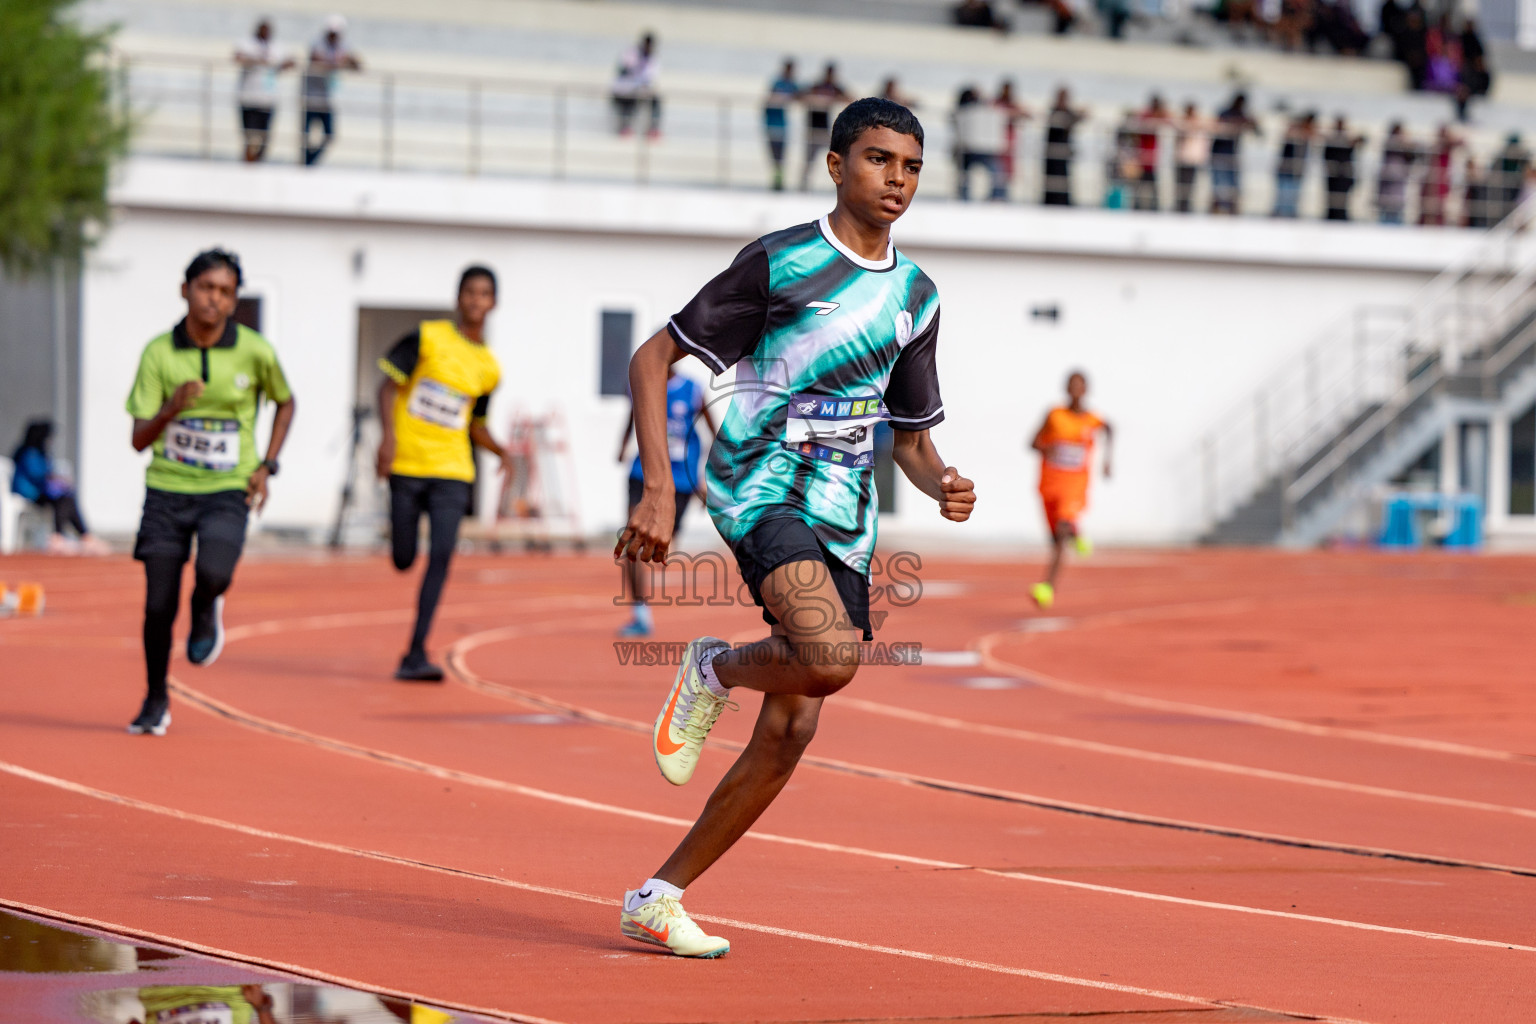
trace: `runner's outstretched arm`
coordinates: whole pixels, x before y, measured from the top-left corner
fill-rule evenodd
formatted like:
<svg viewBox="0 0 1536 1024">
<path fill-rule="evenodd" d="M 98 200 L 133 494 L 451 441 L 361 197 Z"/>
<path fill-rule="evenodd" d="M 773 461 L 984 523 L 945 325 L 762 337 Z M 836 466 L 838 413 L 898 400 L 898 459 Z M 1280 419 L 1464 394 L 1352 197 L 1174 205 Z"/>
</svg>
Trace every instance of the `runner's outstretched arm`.
<svg viewBox="0 0 1536 1024">
<path fill-rule="evenodd" d="M 1049 446 L 1046 440 L 1049 418 L 1047 418 L 1041 425 L 1036 434 L 1031 444 L 1031 448 L 1043 455 L 1049 454 Z"/>
<path fill-rule="evenodd" d="M 945 465 L 933 444 L 928 430 L 910 431 L 896 429 L 893 458 L 910 482 L 939 503 L 941 516 L 956 522 L 968 520 L 976 500 L 973 482 L 961 476 L 957 469 Z"/>
<path fill-rule="evenodd" d="M 258 466 L 249 479 L 247 487 L 247 500 L 253 511 L 259 512 L 264 508 L 268 495 L 267 482 L 271 474 L 266 463 L 276 463 L 289 431 L 296 409 L 295 399 L 291 395 L 287 401 L 278 403 L 264 463 Z"/>
<path fill-rule="evenodd" d="M 381 437 L 376 457 L 376 472 L 379 479 L 386 480 L 390 475 L 395 453 L 394 409 L 399 389 L 398 385 L 391 377 L 385 376 L 379 389 L 377 406 L 381 429 Z"/>
<path fill-rule="evenodd" d="M 131 443 L 136 451 L 143 451 L 158 439 L 168 424 L 200 397 L 204 389 L 204 383 L 198 380 L 184 382 L 165 402 L 154 418 L 148 420 L 134 418 Z"/>
<path fill-rule="evenodd" d="M 503 474 L 510 475 L 514 472 L 513 455 L 495 441 L 483 419 L 477 419 L 472 422 L 470 429 L 470 437 L 475 444 L 494 455 L 500 460 Z"/>
<path fill-rule="evenodd" d="M 629 374 L 635 428 L 644 478 L 644 491 L 615 547 L 614 558 L 664 563 L 672 537 L 676 501 L 667 442 L 667 406 L 666 393 L 668 368 L 685 355 L 664 327 L 642 345 L 631 358 Z"/>
<path fill-rule="evenodd" d="M 1105 443 L 1102 464 L 1103 476 L 1108 480 L 1111 476 L 1111 469 L 1113 446 L 1113 429 L 1107 421 L 1102 423 L 1102 428 L 1105 438 Z"/>
</svg>

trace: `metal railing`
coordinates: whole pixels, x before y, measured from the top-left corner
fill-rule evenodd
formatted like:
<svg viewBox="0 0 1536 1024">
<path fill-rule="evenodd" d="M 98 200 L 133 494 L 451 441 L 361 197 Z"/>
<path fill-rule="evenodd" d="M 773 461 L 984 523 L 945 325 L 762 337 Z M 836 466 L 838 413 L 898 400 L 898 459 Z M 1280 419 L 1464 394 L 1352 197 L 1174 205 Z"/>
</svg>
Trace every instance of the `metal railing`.
<svg viewBox="0 0 1536 1024">
<path fill-rule="evenodd" d="M 1225 412 L 1200 440 L 1193 462 L 1199 465 L 1200 518 L 1206 531 L 1267 488 L 1278 488 L 1283 526 L 1291 526 L 1298 511 L 1352 459 L 1445 377 L 1459 372 L 1468 360 L 1477 360 L 1478 371 L 1499 370 L 1526 347 L 1530 337 L 1529 317 L 1536 299 L 1536 240 L 1525 235 L 1536 214 L 1535 196 L 1523 202 L 1460 260 L 1426 284 L 1413 300 L 1400 306 L 1360 307 L 1341 319 L 1301 352 L 1273 370 L 1260 388 Z"/>
<path fill-rule="evenodd" d="M 603 85 L 464 75 L 365 71 L 338 73 L 331 103 L 335 132 L 319 162 L 354 168 L 763 189 L 773 178 L 760 98 L 666 89 L 658 134 L 648 133 L 648 103 L 641 101 L 628 134 L 621 134 L 611 92 Z M 1127 148 L 1144 128 L 1090 118 L 1077 126 L 1069 148 L 1048 148 L 1042 112 L 1035 119 L 1017 121 L 1005 189 L 1008 201 L 1039 204 L 1047 188 L 1068 193 L 1075 206 L 1175 209 L 1182 197 L 1201 213 L 1212 206 L 1211 167 L 1203 166 L 1181 184 L 1175 127 L 1152 126 L 1157 143 L 1149 181 Z M 245 148 L 239 108 L 239 73 L 232 61 L 119 53 L 120 100 L 135 122 L 135 153 L 237 161 Z M 1286 118 L 1265 118 L 1266 136 L 1246 139 L 1232 168 L 1240 174 L 1240 212 L 1268 216 L 1275 207 L 1279 147 Z M 303 163 L 301 70 L 283 73 L 264 158 L 267 162 Z M 929 197 L 954 197 L 960 185 L 951 115 L 920 110 L 929 136 L 923 191 Z M 1404 219 L 1416 221 L 1426 196 L 1438 208 L 1441 191 L 1449 196 L 1442 211 L 1448 224 L 1480 211 L 1466 205 L 1460 170 L 1442 182 L 1422 165 L 1404 187 Z M 810 148 L 802 110 L 793 107 L 784 148 L 788 187 L 797 187 L 808 164 L 811 190 L 830 191 L 818 151 Z M 1381 147 L 1369 143 L 1361 148 L 1347 207 L 1352 220 L 1375 220 Z M 1322 218 L 1330 202 L 1319 142 L 1314 142 L 1299 187 L 1298 213 Z M 990 191 L 985 170 L 977 168 L 970 193 L 984 198 Z M 1497 200 L 1481 212 L 1491 221 L 1504 212 Z"/>
</svg>

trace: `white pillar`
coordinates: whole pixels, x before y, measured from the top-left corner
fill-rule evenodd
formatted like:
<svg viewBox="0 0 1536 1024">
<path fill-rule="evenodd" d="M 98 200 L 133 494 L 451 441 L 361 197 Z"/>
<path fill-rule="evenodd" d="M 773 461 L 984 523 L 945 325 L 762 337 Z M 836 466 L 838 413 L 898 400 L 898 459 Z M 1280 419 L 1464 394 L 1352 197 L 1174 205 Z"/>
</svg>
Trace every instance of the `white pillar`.
<svg viewBox="0 0 1536 1024">
<path fill-rule="evenodd" d="M 1505 526 L 1508 522 L 1511 465 L 1510 460 L 1511 423 L 1508 413 L 1496 409 L 1489 418 L 1488 459 L 1489 466 L 1487 507 L 1485 523 L 1487 530 L 1491 533 Z"/>
</svg>

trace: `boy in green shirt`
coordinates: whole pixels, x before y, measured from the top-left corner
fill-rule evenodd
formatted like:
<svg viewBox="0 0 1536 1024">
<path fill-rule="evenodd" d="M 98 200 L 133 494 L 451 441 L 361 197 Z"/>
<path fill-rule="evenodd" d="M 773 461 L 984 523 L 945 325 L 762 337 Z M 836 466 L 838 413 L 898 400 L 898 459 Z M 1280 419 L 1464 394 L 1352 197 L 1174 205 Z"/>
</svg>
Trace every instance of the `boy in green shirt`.
<svg viewBox="0 0 1536 1024">
<path fill-rule="evenodd" d="M 195 535 L 197 552 L 187 656 L 192 665 L 211 665 L 223 648 L 222 601 L 242 551 L 249 509 L 261 509 L 294 413 L 294 400 L 270 342 L 232 320 L 243 272 L 235 255 L 215 249 L 198 254 L 186 269 L 182 292 L 188 315 L 170 331 L 152 340 L 145 348 L 126 407 L 133 420 L 132 445 L 137 452 L 153 447 L 153 458 L 146 474 L 146 498 L 133 556 L 145 564 L 147 588 L 143 636 L 149 690 L 138 716 L 127 728 L 130 733 L 163 736 L 170 722 L 166 681 L 173 627 L 179 606 L 181 577 Z M 278 405 L 265 458 L 258 458 L 254 430 L 256 415 L 264 395 Z"/>
</svg>

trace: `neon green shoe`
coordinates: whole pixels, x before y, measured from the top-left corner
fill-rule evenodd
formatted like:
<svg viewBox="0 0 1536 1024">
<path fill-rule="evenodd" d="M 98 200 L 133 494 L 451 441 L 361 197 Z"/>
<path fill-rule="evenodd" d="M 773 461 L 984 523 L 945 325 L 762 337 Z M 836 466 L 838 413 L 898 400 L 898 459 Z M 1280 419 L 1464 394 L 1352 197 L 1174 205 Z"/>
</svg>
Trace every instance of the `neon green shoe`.
<svg viewBox="0 0 1536 1024">
<path fill-rule="evenodd" d="M 1088 558 L 1093 554 L 1094 546 L 1092 541 L 1084 535 L 1078 534 L 1075 539 L 1075 548 L 1080 557 Z"/>
<path fill-rule="evenodd" d="M 679 900 L 668 894 L 640 905 L 634 912 L 621 908 L 621 933 L 626 937 L 638 941 L 667 948 L 679 956 L 710 959 L 722 956 L 729 952 L 730 944 L 726 939 L 707 935 L 685 912 Z M 631 894 L 626 892 L 626 902 Z"/>
<path fill-rule="evenodd" d="M 1031 588 L 1030 595 L 1038 607 L 1043 610 L 1051 608 L 1054 603 L 1054 588 L 1049 582 L 1038 582 Z"/>
<path fill-rule="evenodd" d="M 681 786 L 688 782 L 695 770 L 704 741 L 723 710 L 737 708 L 736 704 L 711 692 L 702 676 L 700 664 L 703 657 L 712 657 L 730 645 L 716 637 L 703 637 L 688 643 L 675 682 L 653 728 L 653 752 L 658 769 L 671 784 Z"/>
</svg>

